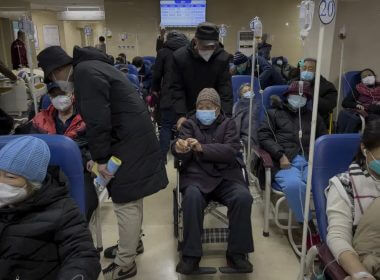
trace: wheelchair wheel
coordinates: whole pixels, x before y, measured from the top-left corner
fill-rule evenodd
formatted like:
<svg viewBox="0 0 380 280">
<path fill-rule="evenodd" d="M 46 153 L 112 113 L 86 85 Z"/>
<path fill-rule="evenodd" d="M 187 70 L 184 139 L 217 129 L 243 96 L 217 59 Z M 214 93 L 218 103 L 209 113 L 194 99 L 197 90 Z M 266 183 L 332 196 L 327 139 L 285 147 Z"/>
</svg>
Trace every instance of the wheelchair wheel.
<svg viewBox="0 0 380 280">
<path fill-rule="evenodd" d="M 174 228 L 174 235 L 177 240 L 179 236 L 179 232 L 178 217 L 179 213 L 177 198 L 176 191 L 174 188 L 173 193 L 173 218 L 174 224 L 173 222 Z"/>
</svg>

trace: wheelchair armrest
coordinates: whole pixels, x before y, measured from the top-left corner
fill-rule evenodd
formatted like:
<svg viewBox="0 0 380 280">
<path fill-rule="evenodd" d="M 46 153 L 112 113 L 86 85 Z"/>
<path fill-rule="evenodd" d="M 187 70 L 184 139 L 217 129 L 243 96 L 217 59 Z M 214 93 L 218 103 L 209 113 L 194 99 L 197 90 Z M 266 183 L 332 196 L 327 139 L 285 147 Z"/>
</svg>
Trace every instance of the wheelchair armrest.
<svg viewBox="0 0 380 280">
<path fill-rule="evenodd" d="M 335 259 L 331 252 L 326 243 L 324 243 L 318 246 L 318 255 L 321 262 L 321 263 L 326 270 L 326 272 L 332 279 L 337 280 L 344 280 L 348 275 L 344 270 L 338 263 L 337 261 L 334 262 Z"/>
<path fill-rule="evenodd" d="M 259 148 L 260 147 L 254 146 L 253 146 L 252 150 L 263 162 L 263 163 L 264 168 L 273 168 L 274 166 L 273 161 L 269 153 L 264 150 Z"/>
</svg>

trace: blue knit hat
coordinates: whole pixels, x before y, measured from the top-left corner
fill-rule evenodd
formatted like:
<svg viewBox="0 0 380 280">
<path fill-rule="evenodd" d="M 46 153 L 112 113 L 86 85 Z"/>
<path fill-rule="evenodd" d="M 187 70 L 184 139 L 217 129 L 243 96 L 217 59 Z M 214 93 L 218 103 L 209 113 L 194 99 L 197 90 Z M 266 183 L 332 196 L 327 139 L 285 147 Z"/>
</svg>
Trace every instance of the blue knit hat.
<svg viewBox="0 0 380 280">
<path fill-rule="evenodd" d="M 30 136 L 24 136 L 15 139 L 6 144 L 0 151 L 0 170 L 24 177 L 27 180 L 33 182 L 38 182 L 42 183 L 45 179 L 50 158 L 50 151 L 48 145 L 43 140 Z"/>
<path fill-rule="evenodd" d="M 236 52 L 234 55 L 233 61 L 234 65 L 239 65 L 244 63 L 248 61 L 248 57 L 242 53 L 240 52 Z"/>
</svg>

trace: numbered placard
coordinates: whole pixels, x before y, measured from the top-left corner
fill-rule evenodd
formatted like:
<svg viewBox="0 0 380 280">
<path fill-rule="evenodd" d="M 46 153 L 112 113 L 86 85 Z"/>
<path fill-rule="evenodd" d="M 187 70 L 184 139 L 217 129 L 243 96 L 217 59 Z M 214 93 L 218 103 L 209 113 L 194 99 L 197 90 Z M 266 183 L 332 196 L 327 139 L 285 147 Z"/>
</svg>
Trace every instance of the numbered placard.
<svg viewBox="0 0 380 280">
<path fill-rule="evenodd" d="M 329 24 L 334 20 L 336 13 L 336 7 L 335 0 L 321 0 L 319 8 L 319 15 L 320 19 L 323 24 Z"/>
</svg>

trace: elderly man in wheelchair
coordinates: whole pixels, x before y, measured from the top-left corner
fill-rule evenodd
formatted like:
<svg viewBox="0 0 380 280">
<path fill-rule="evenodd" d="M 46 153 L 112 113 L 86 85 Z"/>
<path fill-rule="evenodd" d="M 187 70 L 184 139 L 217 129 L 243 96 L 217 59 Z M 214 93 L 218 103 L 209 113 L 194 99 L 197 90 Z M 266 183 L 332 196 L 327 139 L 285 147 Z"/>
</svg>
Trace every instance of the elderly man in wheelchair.
<svg viewBox="0 0 380 280">
<path fill-rule="evenodd" d="M 242 172 L 242 165 L 238 159 L 240 148 L 240 142 L 234 121 L 226 117 L 220 110 L 221 106 L 219 95 L 214 89 L 206 88 L 201 91 L 196 102 L 196 113 L 185 122 L 180 129 L 178 138 L 172 146 L 172 151 L 175 157 L 181 161 L 180 178 L 180 190 L 183 195 L 182 203 L 184 228 L 182 250 L 182 256 L 176 270 L 182 274 L 201 274 L 199 264 L 202 254 L 202 245 L 201 238 L 203 227 L 204 210 L 210 201 L 216 201 L 228 207 L 229 229 L 228 246 L 226 254 L 227 263 L 231 273 L 248 273 L 252 272 L 253 267 L 248 258 L 248 253 L 253 252 L 253 243 L 251 221 L 251 213 L 252 199 Z"/>
</svg>

